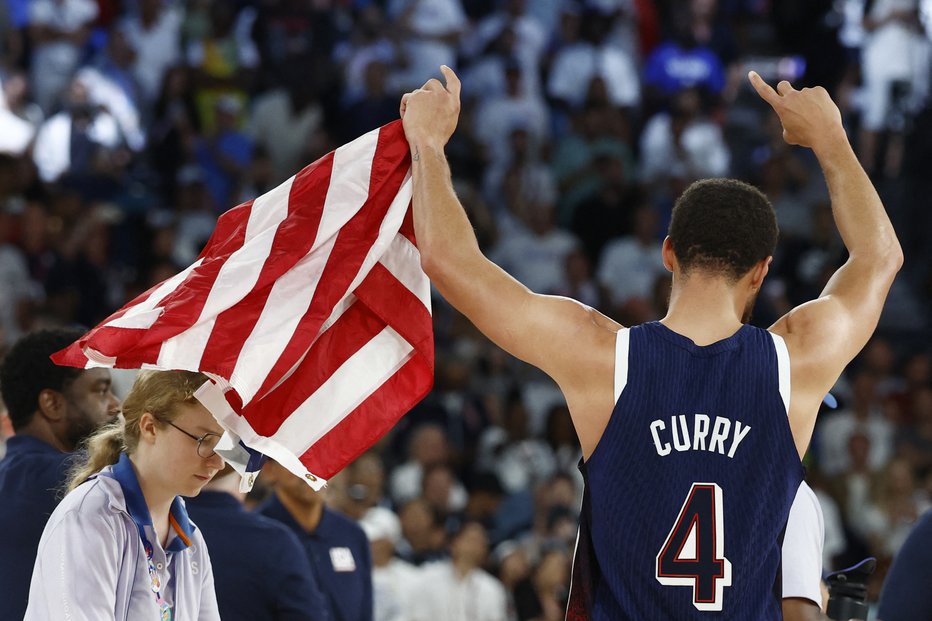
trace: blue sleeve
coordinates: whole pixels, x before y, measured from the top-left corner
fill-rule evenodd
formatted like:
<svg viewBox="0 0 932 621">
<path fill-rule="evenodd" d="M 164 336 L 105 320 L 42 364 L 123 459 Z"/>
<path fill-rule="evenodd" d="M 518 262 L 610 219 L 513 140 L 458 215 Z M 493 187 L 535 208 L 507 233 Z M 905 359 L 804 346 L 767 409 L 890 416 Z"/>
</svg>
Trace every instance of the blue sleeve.
<svg viewBox="0 0 932 621">
<path fill-rule="evenodd" d="M 277 620 L 282 621 L 333 621 L 329 612 L 329 606 L 317 582 L 308 557 L 296 536 L 284 526 L 279 530 L 281 537 L 278 554 L 280 573 L 276 582 L 275 593 L 277 597 Z"/>
<path fill-rule="evenodd" d="M 932 619 L 932 591 L 929 587 L 932 582 L 932 512 L 927 512 L 919 521 L 895 557 L 884 584 L 880 600 L 878 618 L 884 621 L 915 621 L 919 619 Z"/>
</svg>

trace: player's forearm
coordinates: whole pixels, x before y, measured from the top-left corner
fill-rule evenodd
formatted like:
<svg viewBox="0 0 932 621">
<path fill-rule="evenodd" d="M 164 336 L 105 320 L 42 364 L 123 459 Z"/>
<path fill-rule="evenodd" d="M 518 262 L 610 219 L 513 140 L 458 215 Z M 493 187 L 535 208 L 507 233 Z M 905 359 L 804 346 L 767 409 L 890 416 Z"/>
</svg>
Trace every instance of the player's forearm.
<svg viewBox="0 0 932 621">
<path fill-rule="evenodd" d="M 813 148 L 823 170 L 830 194 L 834 218 L 840 234 L 852 259 L 869 261 L 871 265 L 897 271 L 903 260 L 901 248 L 891 222 L 875 189 L 859 162 L 846 137 L 842 134 Z"/>
<path fill-rule="evenodd" d="M 470 260 L 479 256 L 480 252 L 474 231 L 453 189 L 450 169 L 442 148 L 426 142 L 412 141 L 410 145 L 412 158 L 414 226 L 423 269 L 444 294 L 445 283 L 459 274 L 463 274 Z"/>
</svg>

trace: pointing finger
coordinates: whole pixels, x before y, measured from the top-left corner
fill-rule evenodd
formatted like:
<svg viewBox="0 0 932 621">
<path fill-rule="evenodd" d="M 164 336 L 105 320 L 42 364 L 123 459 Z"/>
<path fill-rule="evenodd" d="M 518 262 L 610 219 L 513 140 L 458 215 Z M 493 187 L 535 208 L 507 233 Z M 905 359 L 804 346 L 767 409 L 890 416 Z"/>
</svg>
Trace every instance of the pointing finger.
<svg viewBox="0 0 932 621">
<path fill-rule="evenodd" d="M 749 80 L 759 96 L 772 106 L 778 105 L 781 96 L 768 84 L 760 77 L 758 73 L 754 71 L 750 71 L 748 75 Z"/>
<path fill-rule="evenodd" d="M 461 88 L 461 84 L 459 79 L 451 68 L 443 64 L 440 68 L 441 72 L 445 78 L 447 90 L 458 99 L 460 95 Z"/>
<path fill-rule="evenodd" d="M 422 90 L 428 91 L 443 90 L 444 88 L 440 81 L 435 78 L 431 78 L 422 86 Z"/>
</svg>

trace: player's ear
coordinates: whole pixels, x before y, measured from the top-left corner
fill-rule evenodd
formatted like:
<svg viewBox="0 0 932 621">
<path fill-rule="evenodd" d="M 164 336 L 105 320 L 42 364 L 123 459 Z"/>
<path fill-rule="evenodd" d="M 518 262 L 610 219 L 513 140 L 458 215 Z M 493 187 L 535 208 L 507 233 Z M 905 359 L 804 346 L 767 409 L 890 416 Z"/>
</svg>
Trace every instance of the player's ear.
<svg viewBox="0 0 932 621">
<path fill-rule="evenodd" d="M 672 247 L 672 243 L 669 236 L 666 236 L 662 245 L 662 255 L 663 263 L 667 270 L 674 274 L 678 269 L 678 262 Z"/>
<path fill-rule="evenodd" d="M 762 283 L 769 271 L 769 267 L 772 261 L 772 256 L 769 256 L 757 263 L 752 270 L 751 286 L 758 291 L 761 287 Z"/>
</svg>

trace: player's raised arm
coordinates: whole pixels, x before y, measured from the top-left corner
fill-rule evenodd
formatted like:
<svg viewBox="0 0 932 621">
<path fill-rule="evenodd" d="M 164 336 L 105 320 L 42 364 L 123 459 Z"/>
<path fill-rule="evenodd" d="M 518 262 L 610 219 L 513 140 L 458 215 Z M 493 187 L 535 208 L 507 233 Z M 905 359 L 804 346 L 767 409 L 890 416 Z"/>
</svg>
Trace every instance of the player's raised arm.
<svg viewBox="0 0 932 621">
<path fill-rule="evenodd" d="M 832 277 L 819 297 L 794 309 L 770 328 L 785 338 L 790 354 L 792 374 L 791 424 L 801 454 L 808 444 L 819 403 L 846 366 L 863 347 L 875 329 L 891 285 L 903 262 L 902 250 L 882 202 L 850 145 L 842 125 L 840 111 L 822 87 L 796 90 L 785 80 L 774 90 L 752 71 L 749 78 L 760 96 L 772 106 L 783 124 L 785 139 L 788 143 L 812 148 L 821 166 L 829 189 L 835 222 L 849 254 L 849 259 Z"/>
<path fill-rule="evenodd" d="M 447 85 L 432 79 L 420 89 L 403 96 L 401 114 L 412 157 L 414 225 L 423 268 L 442 295 L 495 343 L 513 355 L 544 370 L 561 386 L 568 401 L 586 455 L 593 448 L 612 410 L 613 353 L 615 334 L 619 326 L 596 311 L 571 299 L 534 294 L 486 258 L 480 251 L 473 229 L 453 189 L 450 170 L 443 150 L 458 121 L 460 82 L 451 69 L 442 67 Z M 597 419 L 591 432 L 587 419 Z"/>
</svg>

